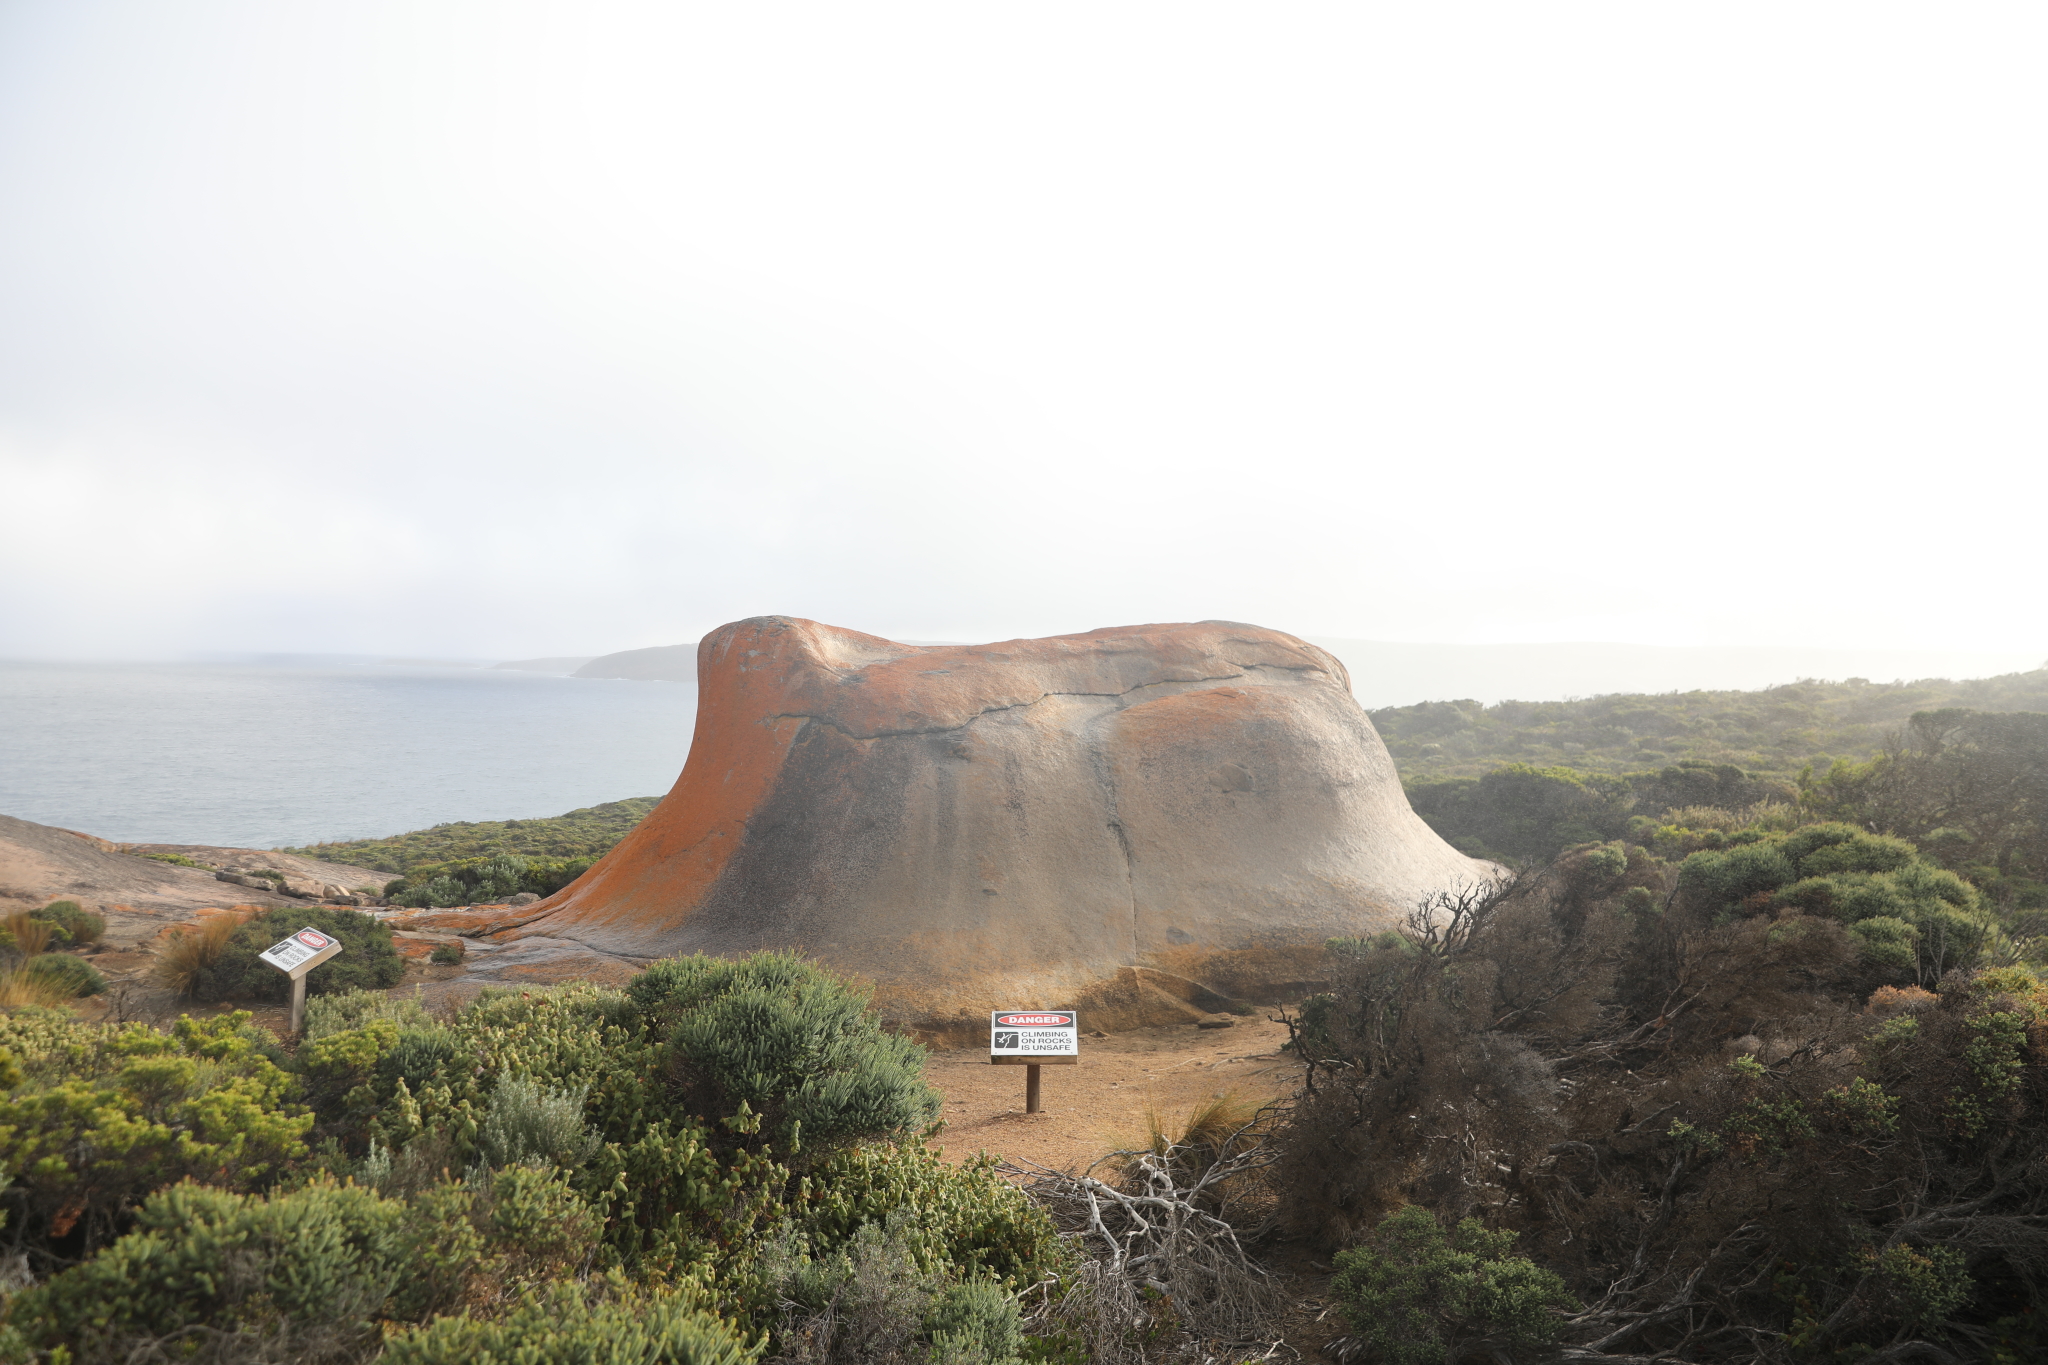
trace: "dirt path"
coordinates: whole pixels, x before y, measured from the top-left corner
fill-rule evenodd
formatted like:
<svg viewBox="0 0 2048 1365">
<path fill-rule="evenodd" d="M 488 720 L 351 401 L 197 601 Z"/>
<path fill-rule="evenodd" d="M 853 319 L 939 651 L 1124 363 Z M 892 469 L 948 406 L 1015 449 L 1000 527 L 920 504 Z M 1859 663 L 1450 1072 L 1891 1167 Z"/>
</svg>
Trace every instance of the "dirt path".
<svg viewBox="0 0 2048 1365">
<path fill-rule="evenodd" d="M 990 1065 L 985 1051 L 934 1052 L 927 1067 L 927 1077 L 944 1096 L 946 1126 L 935 1143 L 955 1163 L 983 1150 L 1056 1168 L 1083 1166 L 1109 1150 L 1146 1144 L 1148 1109 L 1175 1126 L 1198 1107 L 1226 1094 L 1254 1104 L 1293 1093 L 1301 1068 L 1281 1048 L 1288 1031 L 1262 1011 L 1256 1017 L 1236 1019 L 1230 1028 L 1204 1029 L 1191 1024 L 1143 1029 L 1102 1038 L 1083 1038 L 1079 1064 L 1043 1068 L 1043 1113 L 1024 1114 L 1024 1068 Z"/>
</svg>

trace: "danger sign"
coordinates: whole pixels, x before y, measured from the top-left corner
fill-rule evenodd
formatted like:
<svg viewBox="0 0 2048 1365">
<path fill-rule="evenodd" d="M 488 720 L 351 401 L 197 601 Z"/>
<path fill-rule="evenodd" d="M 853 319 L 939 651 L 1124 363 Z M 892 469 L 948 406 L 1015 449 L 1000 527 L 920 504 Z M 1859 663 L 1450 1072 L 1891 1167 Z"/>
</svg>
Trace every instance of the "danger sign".
<svg viewBox="0 0 2048 1365">
<path fill-rule="evenodd" d="M 294 978 L 301 977 L 313 967 L 325 962 L 341 951 L 341 943 L 317 929 L 306 927 L 258 955 L 265 961 Z"/>
<path fill-rule="evenodd" d="M 993 1011 L 991 1017 L 991 1061 L 1014 1060 L 1037 1062 L 1060 1058 L 1075 1058 L 1078 1054 L 1078 1026 L 1075 1012 L 1067 1010 L 1013 1010 Z"/>
</svg>

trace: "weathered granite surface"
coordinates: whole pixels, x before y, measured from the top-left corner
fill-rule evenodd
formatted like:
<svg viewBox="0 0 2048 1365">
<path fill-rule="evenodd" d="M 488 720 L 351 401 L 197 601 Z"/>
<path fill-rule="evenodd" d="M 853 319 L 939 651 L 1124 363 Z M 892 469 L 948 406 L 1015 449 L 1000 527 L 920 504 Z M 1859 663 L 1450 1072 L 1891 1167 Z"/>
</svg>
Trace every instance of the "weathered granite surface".
<svg viewBox="0 0 2048 1365">
<path fill-rule="evenodd" d="M 1314 984 L 1323 940 L 1389 926 L 1424 894 L 1487 871 L 1445 844 L 1409 809 L 1390 760 L 1333 656 L 1284 633 L 1230 622 L 1138 626 L 976 646 L 914 647 L 793 617 L 761 617 L 721 627 L 698 646 L 699 710 L 694 746 L 677 786 L 635 831 L 577 883 L 536 906 L 493 913 L 470 930 L 509 951 L 480 953 L 471 970 L 538 980 L 582 966 L 608 974 L 666 953 L 796 947 L 874 982 L 884 1015 L 933 1039 L 974 1037 L 992 1006 L 1061 1004 L 1091 1010 L 1090 1026 L 1112 1030 L 1200 1014 L 1229 1002 L 1285 998 Z"/>
</svg>

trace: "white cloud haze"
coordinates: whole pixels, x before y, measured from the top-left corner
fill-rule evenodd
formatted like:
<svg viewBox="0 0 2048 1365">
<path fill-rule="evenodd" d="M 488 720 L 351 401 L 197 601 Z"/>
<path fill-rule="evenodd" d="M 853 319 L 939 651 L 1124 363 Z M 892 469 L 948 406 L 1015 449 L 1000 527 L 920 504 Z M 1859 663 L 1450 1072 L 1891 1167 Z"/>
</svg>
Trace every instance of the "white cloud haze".
<svg viewBox="0 0 2048 1365">
<path fill-rule="evenodd" d="M 137 657 L 200 650 L 402 651 L 509 657 L 669 644 L 736 617 L 780 611 L 908 638 L 980 639 L 1215 616 L 1339 638 L 1981 649 L 2047 656 L 2039 531 L 2043 479 L 2045 12 L 2029 5 L 1448 5 L 180 3 L 15 0 L 0 19 L 0 654 Z"/>
</svg>

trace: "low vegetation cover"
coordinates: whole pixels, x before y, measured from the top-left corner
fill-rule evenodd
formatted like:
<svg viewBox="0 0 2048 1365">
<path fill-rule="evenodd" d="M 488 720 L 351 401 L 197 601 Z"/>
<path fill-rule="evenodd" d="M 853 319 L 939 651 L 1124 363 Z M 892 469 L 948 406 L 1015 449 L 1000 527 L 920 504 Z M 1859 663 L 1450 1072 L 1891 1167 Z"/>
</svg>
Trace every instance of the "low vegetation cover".
<svg viewBox="0 0 2048 1365">
<path fill-rule="evenodd" d="M 1840 761 L 1784 781 L 1735 768 L 1688 760 L 1656 771 L 1616 775 L 1513 764 L 1475 778 L 1411 779 L 1407 785 L 1414 808 L 1440 833 L 1467 853 L 1511 862 L 1540 863 L 1567 848 L 1591 841 L 1626 840 L 1671 859 L 1819 821 L 1840 822 L 1913 843 L 1918 861 L 1964 878 L 2015 937 L 2048 936 L 2048 714 L 1947 709 L 1913 713 L 1866 763 Z"/>
<path fill-rule="evenodd" d="M 395 986 L 405 971 L 404 959 L 395 950 L 391 929 L 373 917 L 353 910 L 322 906 L 280 907 L 244 921 L 225 915 L 175 933 L 158 955 L 155 971 L 159 982 L 183 997 L 208 1003 L 232 1000 L 283 1000 L 290 997 L 290 978 L 259 957 L 261 953 L 302 928 L 314 928 L 341 942 L 343 952 L 306 978 L 309 996 L 357 989 L 374 990 Z"/>
<path fill-rule="evenodd" d="M 800 958 L 766 953 L 738 962 L 687 959 L 660 964 L 620 991 L 588 985 L 488 993 L 450 1018 L 430 1018 L 415 1002 L 360 990 L 310 1001 L 304 1042 L 288 1052 L 240 1012 L 163 1028 L 94 1023 L 31 1007 L 0 1017 L 0 1162 L 5 1249 L 23 1269 L 0 1317 L 0 1359 L 367 1362 L 747 1362 L 764 1358 L 1015 1363 L 1022 1347 L 1020 1294 L 1055 1286 L 1072 1259 L 1043 1212 L 983 1162 L 950 1168 L 920 1142 L 938 1113 L 916 1045 L 883 1033 L 860 993 Z"/>
<path fill-rule="evenodd" d="M 1379 709 L 1369 713 L 1404 778 L 1476 777 L 1501 765 L 1566 766 L 1583 773 L 1616 775 L 1658 770 L 1682 760 L 1734 767 L 1788 781 L 1809 766 L 1823 772 L 1836 760 L 1864 762 L 1878 755 L 1915 712 L 1962 708 L 1985 712 L 2048 711 L 2048 668 L 1987 679 L 1878 683 L 1855 678 L 1839 682 L 1805 681 L 1754 691 L 1701 691 L 1661 694 L 1618 694 L 1556 702 L 1506 701 L 1489 706 L 1467 699 Z"/>
<path fill-rule="evenodd" d="M 278 851 L 407 876 L 422 868 L 505 854 L 540 860 L 595 858 L 609 850 L 659 803 L 659 796 L 613 801 L 552 817 L 523 820 L 448 823 L 385 838 L 331 842 Z"/>
<path fill-rule="evenodd" d="M 414 867 L 407 876 L 387 884 L 383 891 L 392 904 L 413 907 L 445 907 L 493 903 L 526 892 L 545 897 L 569 885 L 599 860 L 597 855 L 563 858 L 540 858 L 500 852 L 489 856 Z"/>
<path fill-rule="evenodd" d="M 72 951 L 96 944 L 106 929 L 104 920 L 70 900 L 57 900 L 41 908 L 0 917 L 0 1008 L 19 1006 L 59 1006 L 72 1000 L 99 994 L 107 987 L 104 976 L 90 963 Z"/>
</svg>

